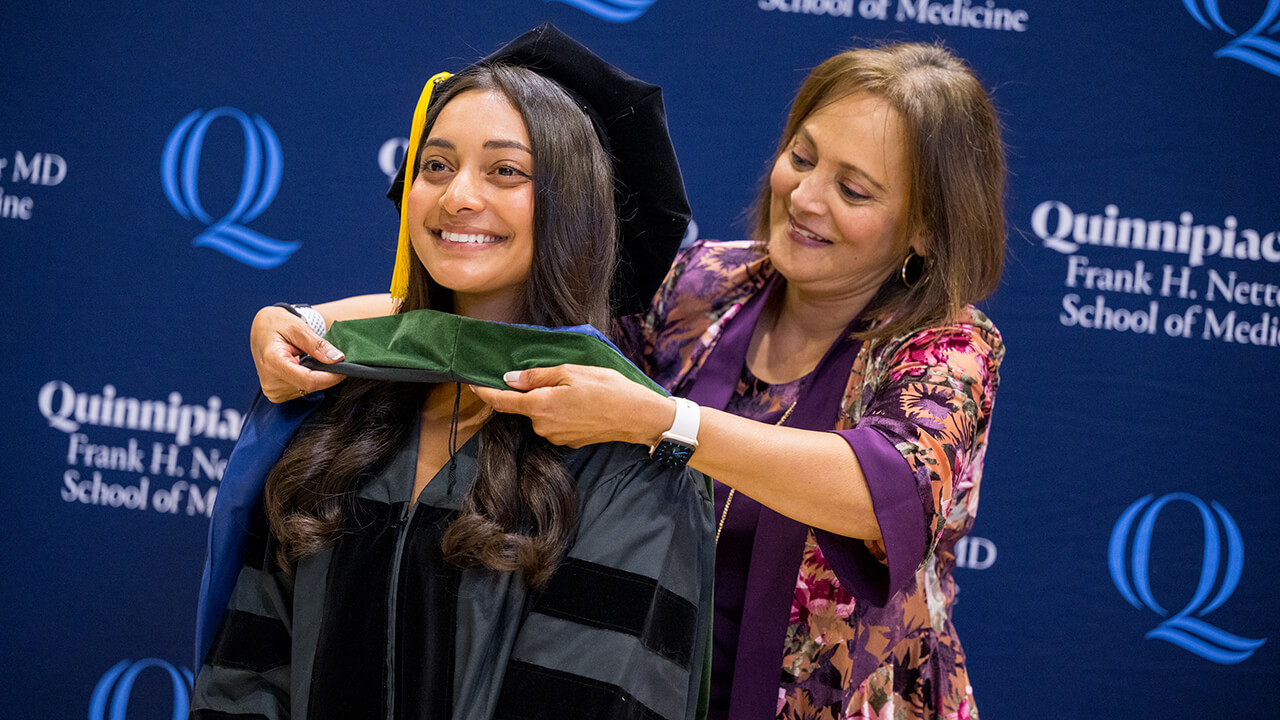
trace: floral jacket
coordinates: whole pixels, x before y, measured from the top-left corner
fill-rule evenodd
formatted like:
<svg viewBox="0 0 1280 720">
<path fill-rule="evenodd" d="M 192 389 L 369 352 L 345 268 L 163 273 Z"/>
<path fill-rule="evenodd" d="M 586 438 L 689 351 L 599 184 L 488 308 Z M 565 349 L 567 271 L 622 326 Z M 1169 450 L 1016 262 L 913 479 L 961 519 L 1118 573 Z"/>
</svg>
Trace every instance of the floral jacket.
<svg viewBox="0 0 1280 720">
<path fill-rule="evenodd" d="M 770 511 L 762 512 L 754 545 L 732 689 L 730 718 L 895 718 L 977 718 L 963 652 L 951 621 L 956 544 L 971 528 L 976 510 L 992 405 L 1004 350 L 999 332 L 981 312 L 969 306 L 952 323 L 858 348 L 844 387 L 822 389 L 843 394 L 835 427 L 850 443 L 866 474 L 883 541 L 860 541 L 804 526 Z M 622 321 L 621 345 L 649 376 L 679 396 L 686 394 L 723 332 L 775 275 L 766 257 L 752 242 L 699 242 L 681 253 L 648 312 Z"/>
</svg>

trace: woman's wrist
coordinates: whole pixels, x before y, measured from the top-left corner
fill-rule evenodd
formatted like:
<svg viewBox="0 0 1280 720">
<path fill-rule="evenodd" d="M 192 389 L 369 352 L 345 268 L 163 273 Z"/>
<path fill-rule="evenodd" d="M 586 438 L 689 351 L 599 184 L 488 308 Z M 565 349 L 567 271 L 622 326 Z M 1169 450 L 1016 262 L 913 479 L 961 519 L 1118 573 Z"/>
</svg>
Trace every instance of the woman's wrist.
<svg viewBox="0 0 1280 720">
<path fill-rule="evenodd" d="M 632 430 L 632 435 L 627 441 L 649 447 L 653 447 L 659 440 L 663 432 L 670 427 L 675 416 L 676 406 L 673 397 L 660 395 L 650 392 L 651 399 L 647 399 L 641 410 L 637 407 L 628 424 Z"/>
<path fill-rule="evenodd" d="M 698 405 L 684 398 L 672 397 L 668 399 L 674 404 L 674 415 L 666 429 L 661 432 L 657 440 L 651 446 L 650 457 L 657 461 L 672 467 L 680 468 L 685 466 L 698 446 L 698 432 L 700 424 L 700 409 Z"/>
<path fill-rule="evenodd" d="M 327 333 L 328 323 L 321 313 L 307 304 L 296 304 L 284 302 L 274 303 L 273 307 L 279 307 L 302 319 L 315 334 L 322 337 Z"/>
</svg>

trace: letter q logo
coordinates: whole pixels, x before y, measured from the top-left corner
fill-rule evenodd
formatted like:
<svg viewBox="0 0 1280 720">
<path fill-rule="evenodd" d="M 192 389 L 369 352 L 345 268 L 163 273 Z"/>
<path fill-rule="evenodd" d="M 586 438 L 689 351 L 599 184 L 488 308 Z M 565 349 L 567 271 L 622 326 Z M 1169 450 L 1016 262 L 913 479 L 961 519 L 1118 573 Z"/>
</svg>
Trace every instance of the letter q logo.
<svg viewBox="0 0 1280 720">
<path fill-rule="evenodd" d="M 194 681 L 192 671 L 186 668 L 178 669 L 166 661 L 154 657 L 136 661 L 123 660 L 108 670 L 99 681 L 93 693 L 88 714 L 89 720 L 126 720 L 128 705 L 134 684 L 139 674 L 148 668 L 158 668 L 167 672 L 172 683 L 173 697 L 172 720 L 184 720 L 188 714 L 190 697 Z"/>
<path fill-rule="evenodd" d="M 237 108 L 221 107 L 207 112 L 198 109 L 183 118 L 168 137 L 162 154 L 162 179 L 166 197 L 182 217 L 195 219 L 207 225 L 206 231 L 196 236 L 192 244 L 198 247 L 210 247 L 255 268 L 268 269 L 284 263 L 301 243 L 270 238 L 241 225 L 259 216 L 271 203 L 279 189 L 282 173 L 282 154 L 278 138 L 264 119 L 256 115 L 251 118 Z M 243 130 L 245 145 L 244 167 L 239 192 L 231 209 L 217 221 L 203 208 L 198 191 L 198 173 L 201 154 L 209 125 L 218 118 L 229 118 L 238 122 Z"/>
<path fill-rule="evenodd" d="M 1249 64 L 1273 75 L 1280 76 L 1280 43 L 1270 37 L 1280 30 L 1280 1 L 1268 0 L 1260 18 L 1248 29 L 1243 32 L 1237 32 L 1223 19 L 1218 0 L 1183 0 L 1184 7 L 1193 18 L 1206 29 L 1216 28 L 1232 36 L 1232 40 L 1214 53 L 1215 57 L 1230 57 Z"/>
<path fill-rule="evenodd" d="M 1166 618 L 1144 636 L 1170 642 L 1204 658 L 1222 664 L 1235 664 L 1248 658 L 1267 640 L 1238 637 L 1191 615 L 1203 617 L 1223 604 L 1233 593 L 1242 575 L 1244 546 L 1238 525 L 1217 501 L 1211 503 L 1212 509 L 1196 496 L 1181 492 L 1167 494 L 1153 501 L 1154 494 L 1148 494 L 1130 505 L 1120 517 L 1112 532 L 1109 547 L 1109 567 L 1114 584 L 1129 603 L 1139 609 L 1146 608 Z M 1186 606 L 1172 615 L 1156 601 L 1151 589 L 1149 559 L 1155 522 L 1162 508 L 1174 501 L 1190 503 L 1199 511 L 1204 527 L 1203 559 L 1199 581 L 1193 596 Z M 1132 530 L 1133 538 L 1129 567 L 1125 563 L 1125 553 Z M 1225 548 L 1225 569 L 1215 592 Z M 1219 530 L 1219 522 L 1226 541 L 1224 549 Z"/>
</svg>

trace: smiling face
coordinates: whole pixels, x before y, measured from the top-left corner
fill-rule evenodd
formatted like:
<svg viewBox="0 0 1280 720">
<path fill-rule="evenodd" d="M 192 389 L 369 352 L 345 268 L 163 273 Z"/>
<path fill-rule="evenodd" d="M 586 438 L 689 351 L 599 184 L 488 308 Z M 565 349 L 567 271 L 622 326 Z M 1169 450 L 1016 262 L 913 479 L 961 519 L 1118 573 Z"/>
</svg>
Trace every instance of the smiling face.
<svg viewBox="0 0 1280 720">
<path fill-rule="evenodd" d="M 818 297 L 855 302 L 862 308 L 891 274 L 897 272 L 908 250 L 908 218 L 909 178 L 899 116 L 884 100 L 867 94 L 853 94 L 820 108 L 803 121 L 789 144 L 777 158 L 770 177 L 769 252 L 773 264 L 792 286 Z M 926 249 L 916 245 L 917 254 Z"/>
<path fill-rule="evenodd" d="M 519 316 L 534 254 L 533 221 L 534 199 L 532 146 L 523 119 L 503 93 L 490 90 L 470 90 L 455 96 L 440 112 L 422 146 L 417 173 L 407 199 L 409 234 L 415 253 L 435 282 L 454 292 L 454 312 L 480 319 L 510 321 Z"/>
</svg>

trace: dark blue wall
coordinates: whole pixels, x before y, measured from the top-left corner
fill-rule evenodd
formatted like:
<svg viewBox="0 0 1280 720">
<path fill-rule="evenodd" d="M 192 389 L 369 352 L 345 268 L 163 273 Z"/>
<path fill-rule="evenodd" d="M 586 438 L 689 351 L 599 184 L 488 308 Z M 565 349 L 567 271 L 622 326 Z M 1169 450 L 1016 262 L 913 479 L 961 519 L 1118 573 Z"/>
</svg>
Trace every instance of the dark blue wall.
<svg viewBox="0 0 1280 720">
<path fill-rule="evenodd" d="M 1267 554 L 1279 539 L 1276 414 L 1280 268 L 1280 47 L 1275 40 L 1280 3 L 1255 0 L 1161 0 L 1145 3 L 1026 0 L 737 0 L 712 3 L 629 0 L 431 2 L 4 3 L 0 8 L 0 243 L 4 273 L 3 487 L 0 601 L 4 715 L 11 717 L 167 718 L 184 712 L 207 515 L 239 419 L 255 391 L 246 333 L 254 309 L 277 300 L 318 301 L 387 287 L 396 226 L 378 153 L 406 130 L 421 82 L 438 69 L 457 69 L 541 21 L 551 20 L 633 74 L 662 84 L 700 235 L 740 238 L 740 214 L 753 197 L 792 94 L 809 67 L 846 45 L 888 39 L 943 41 L 973 64 L 1001 107 L 1011 160 L 1009 261 L 1001 289 L 987 306 L 1010 346 L 991 437 L 982 503 L 956 613 L 983 717 L 1275 717 L 1272 687 L 1280 673 L 1279 582 Z M 208 227 L 227 216 L 245 231 Z"/>
</svg>

